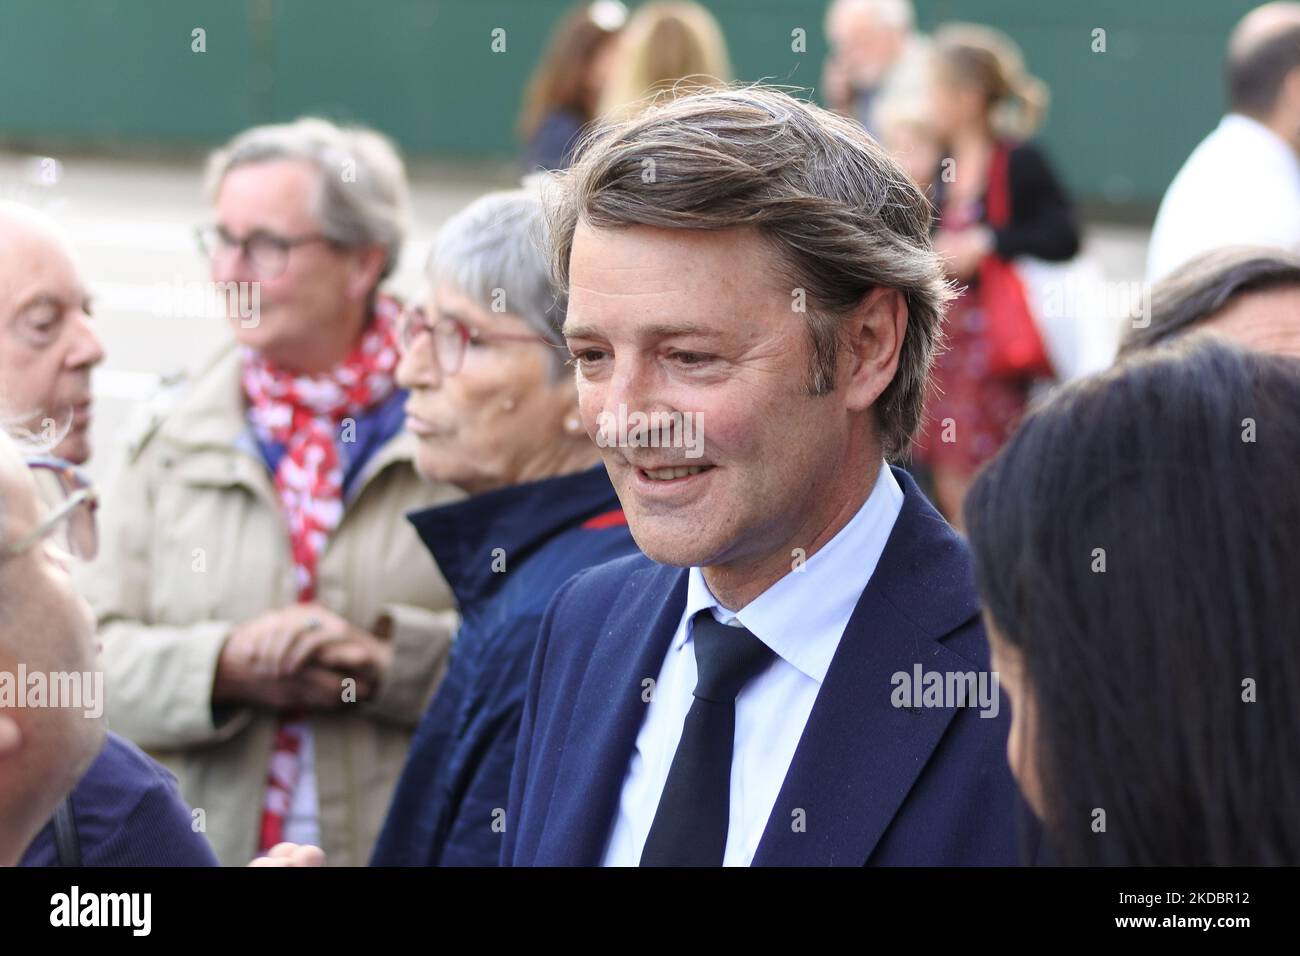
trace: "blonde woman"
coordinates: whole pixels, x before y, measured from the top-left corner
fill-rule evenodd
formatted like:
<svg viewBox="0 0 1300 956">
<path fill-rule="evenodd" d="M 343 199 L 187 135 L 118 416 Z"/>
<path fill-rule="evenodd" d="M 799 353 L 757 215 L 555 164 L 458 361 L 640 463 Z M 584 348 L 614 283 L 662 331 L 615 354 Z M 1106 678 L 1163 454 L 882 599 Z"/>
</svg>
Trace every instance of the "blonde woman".
<svg viewBox="0 0 1300 956">
<path fill-rule="evenodd" d="M 670 99 L 684 93 L 727 85 L 733 76 L 725 39 L 718 22 L 708 10 L 696 3 L 669 0 L 645 4 L 633 14 L 619 40 L 616 58 L 597 109 L 603 120 L 622 120 L 640 111 L 652 100 Z"/>
</svg>

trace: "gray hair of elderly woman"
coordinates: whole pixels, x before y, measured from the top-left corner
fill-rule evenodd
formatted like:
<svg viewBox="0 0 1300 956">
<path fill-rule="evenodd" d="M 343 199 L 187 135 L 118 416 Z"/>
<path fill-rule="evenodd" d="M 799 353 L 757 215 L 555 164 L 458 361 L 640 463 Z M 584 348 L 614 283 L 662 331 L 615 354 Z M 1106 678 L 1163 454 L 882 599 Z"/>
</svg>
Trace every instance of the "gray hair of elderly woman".
<svg viewBox="0 0 1300 956">
<path fill-rule="evenodd" d="M 747 86 L 693 93 L 652 108 L 628 121 L 599 131 L 581 147 L 577 161 L 546 194 L 557 284 L 567 289 L 569 259 L 578 222 L 598 228 L 636 225 L 706 231 L 753 227 L 774 252 L 779 280 L 791 291 L 793 315 L 805 322 L 813 352 L 805 383 L 811 395 L 833 391 L 846 318 L 874 288 L 899 290 L 907 304 L 908 320 L 894 377 L 875 404 L 877 431 L 885 456 L 903 458 L 920 424 L 929 369 L 942 336 L 941 319 L 952 293 L 930 238 L 933 207 L 896 162 L 857 123 L 772 88 Z"/>
<path fill-rule="evenodd" d="M 395 268 L 410 221 L 409 189 L 404 164 L 396 148 L 386 136 L 365 127 L 342 127 L 321 118 L 305 117 L 290 123 L 259 126 L 243 131 L 208 157 L 203 192 L 213 202 L 226 174 L 242 165 L 280 160 L 303 160 L 320 172 L 312 210 L 324 236 L 345 247 L 383 246 L 388 257 L 380 279 L 387 277 Z"/>
<path fill-rule="evenodd" d="M 1222 247 L 1200 255 L 1182 265 L 1152 287 L 1149 324 L 1142 328 L 1128 327 L 1119 347 L 1120 358 L 1181 335 L 1211 318 L 1239 295 L 1287 286 L 1300 286 L 1300 255 L 1283 249 L 1263 246 L 1234 245 Z"/>
<path fill-rule="evenodd" d="M 439 231 L 425 269 L 433 287 L 447 284 L 488 311 L 508 313 L 518 317 L 531 329 L 555 345 L 553 372 L 558 379 L 568 357 L 561 331 L 567 306 L 567 297 L 557 293 L 552 282 L 549 257 L 545 245 L 545 220 L 542 200 L 533 188 L 487 193 L 450 218 Z"/>
</svg>

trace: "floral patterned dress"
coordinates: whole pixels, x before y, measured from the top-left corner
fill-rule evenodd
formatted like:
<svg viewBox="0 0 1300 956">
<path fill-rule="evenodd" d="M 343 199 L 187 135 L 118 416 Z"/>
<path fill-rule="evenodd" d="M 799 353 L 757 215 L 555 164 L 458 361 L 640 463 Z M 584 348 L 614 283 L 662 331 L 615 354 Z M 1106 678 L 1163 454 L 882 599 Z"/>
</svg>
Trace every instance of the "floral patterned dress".
<svg viewBox="0 0 1300 956">
<path fill-rule="evenodd" d="M 946 339 L 944 350 L 936 357 L 927 393 L 924 424 L 915 444 L 913 460 L 933 470 L 946 470 L 967 478 L 1002 447 L 1019 423 L 1027 407 L 1030 381 L 1023 378 L 1008 378 L 988 373 L 988 348 L 984 332 L 985 312 L 979 293 L 977 276 L 970 278 L 960 296 L 950 304 L 944 324 Z M 983 222 L 983 201 L 975 201 L 960 205 L 948 202 L 941 213 L 940 228 L 957 230 Z"/>
</svg>

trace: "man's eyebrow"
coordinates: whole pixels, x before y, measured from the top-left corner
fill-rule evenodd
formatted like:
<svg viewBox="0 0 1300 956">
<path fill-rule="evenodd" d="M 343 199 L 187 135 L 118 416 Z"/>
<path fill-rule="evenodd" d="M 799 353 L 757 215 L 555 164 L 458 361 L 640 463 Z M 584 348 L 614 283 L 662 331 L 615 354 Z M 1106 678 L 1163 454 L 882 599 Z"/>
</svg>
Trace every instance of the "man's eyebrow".
<svg viewBox="0 0 1300 956">
<path fill-rule="evenodd" d="M 718 338 L 723 334 L 720 330 L 688 322 L 666 323 L 647 326 L 636 330 L 639 337 L 652 338 L 665 338 L 691 335 L 712 338 Z M 581 339 L 586 338 L 601 338 L 600 332 L 595 327 L 578 325 L 571 326 L 566 324 L 562 330 L 562 335 L 567 338 Z"/>
<path fill-rule="evenodd" d="M 592 327 L 579 325 L 571 325 L 566 323 L 561 329 L 561 335 L 566 338 L 599 338 L 598 331 Z"/>
<path fill-rule="evenodd" d="M 62 311 L 67 305 L 66 301 L 59 295 L 46 292 L 38 292 L 19 304 L 14 313 L 16 315 L 23 313 L 35 307 L 51 305 Z"/>
</svg>

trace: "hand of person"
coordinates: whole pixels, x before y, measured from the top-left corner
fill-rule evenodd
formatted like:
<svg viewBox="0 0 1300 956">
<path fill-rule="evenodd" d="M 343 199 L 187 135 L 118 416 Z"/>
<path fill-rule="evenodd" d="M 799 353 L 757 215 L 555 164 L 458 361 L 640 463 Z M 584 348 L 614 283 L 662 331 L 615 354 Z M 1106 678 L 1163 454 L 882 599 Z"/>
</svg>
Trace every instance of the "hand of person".
<svg viewBox="0 0 1300 956">
<path fill-rule="evenodd" d="M 958 279 L 968 279 L 976 274 L 983 259 L 994 250 L 993 234 L 985 227 L 971 227 L 960 230 L 940 230 L 935 239 L 935 249 L 943 261 L 946 272 L 950 277 Z"/>
<path fill-rule="evenodd" d="M 322 867 L 326 865 L 325 853 L 318 847 L 311 845 L 302 845 L 285 842 L 278 844 L 270 849 L 266 855 L 252 860 L 247 866 L 252 867 Z"/>
<path fill-rule="evenodd" d="M 357 680 L 358 700 L 364 700 L 385 676 L 392 662 L 393 652 L 389 642 L 353 625 L 327 608 L 314 604 L 302 605 L 304 622 L 293 626 L 286 632 L 289 636 L 270 649 L 271 659 L 277 675 L 283 677 L 300 672 L 304 667 L 317 666 Z"/>
<path fill-rule="evenodd" d="M 356 699 L 363 700 L 374 691 L 377 667 L 361 666 L 353 674 L 312 660 L 313 654 L 332 643 L 356 644 L 359 631 L 337 615 L 317 604 L 297 604 L 265 613 L 233 629 L 222 650 L 213 691 L 213 702 L 245 701 L 282 709 L 335 709 L 343 704 L 342 677 L 353 677 L 357 680 Z"/>
<path fill-rule="evenodd" d="M 313 663 L 357 679 L 359 688 L 358 699 L 364 699 L 384 679 L 393 663 L 393 652 L 391 644 L 361 629 L 354 629 L 348 639 L 322 646 L 313 659 Z M 363 684 L 369 687 L 369 691 L 362 697 L 360 690 Z"/>
</svg>

